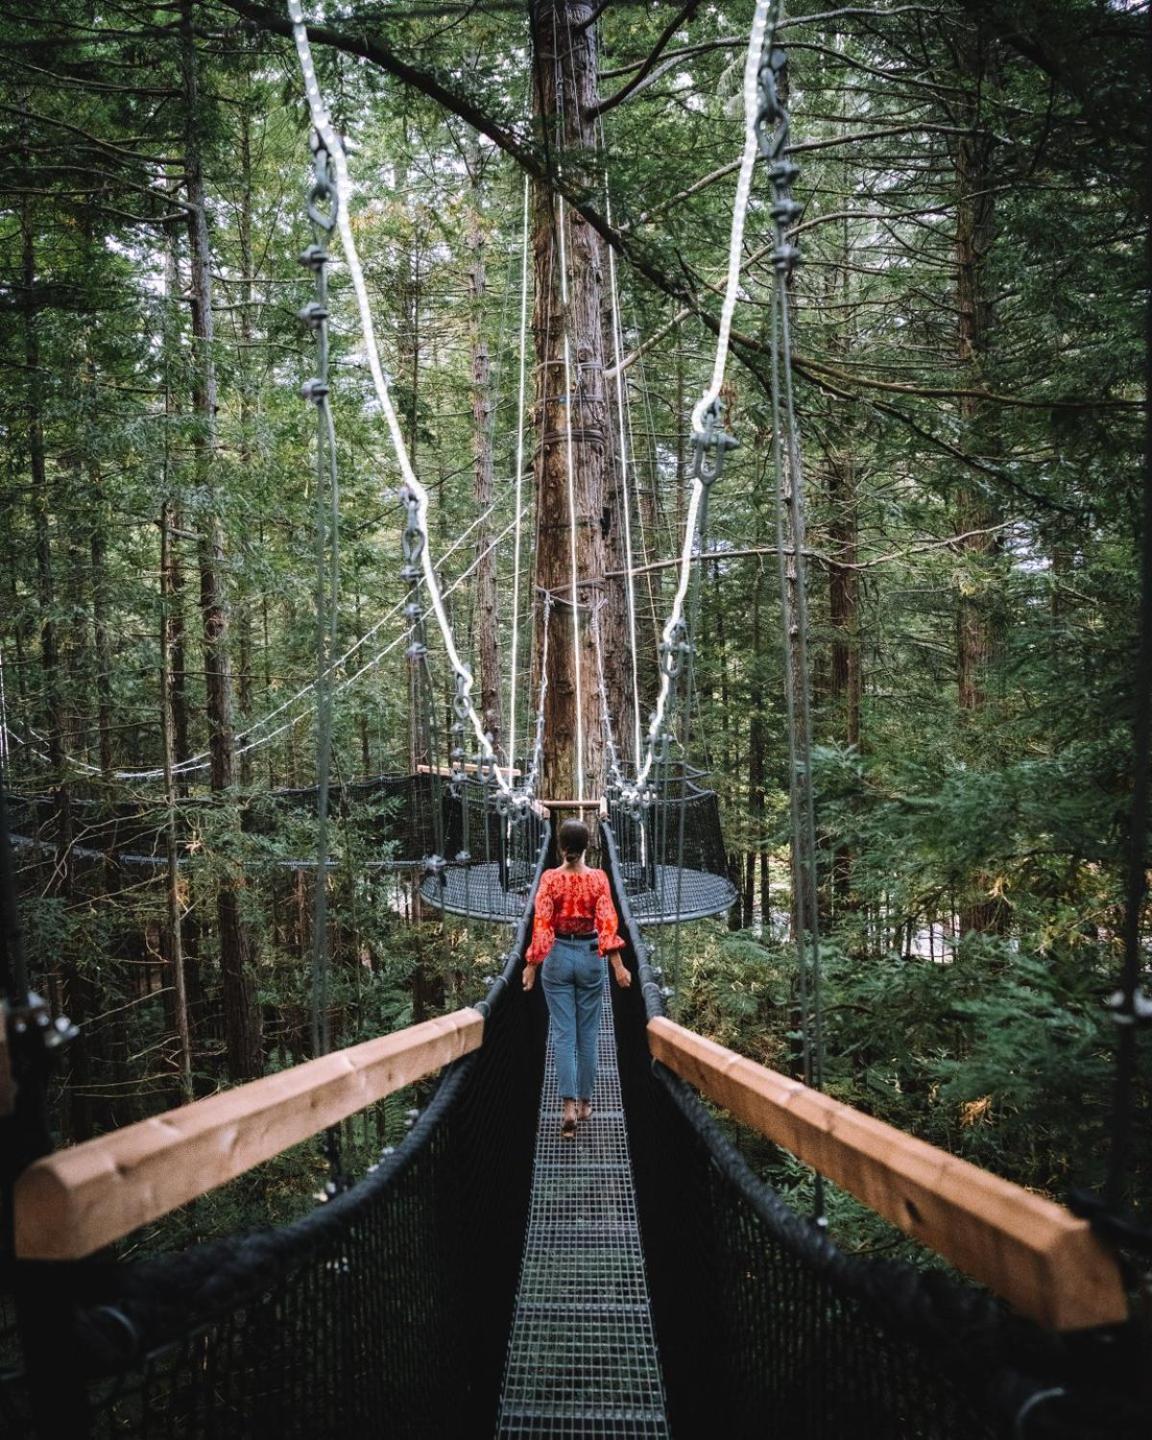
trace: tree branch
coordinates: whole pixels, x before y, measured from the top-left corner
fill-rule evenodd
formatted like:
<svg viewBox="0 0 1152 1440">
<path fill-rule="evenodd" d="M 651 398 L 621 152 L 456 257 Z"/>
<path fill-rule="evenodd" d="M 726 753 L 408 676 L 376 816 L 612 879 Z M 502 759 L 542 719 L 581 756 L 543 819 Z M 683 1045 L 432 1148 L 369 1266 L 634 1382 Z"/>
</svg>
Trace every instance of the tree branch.
<svg viewBox="0 0 1152 1440">
<path fill-rule="evenodd" d="M 636 75 L 619 90 L 602 101 L 589 112 L 593 118 L 602 116 L 621 103 L 641 86 L 675 33 L 690 20 L 699 6 L 702 0 L 688 0 L 661 33 L 655 45 L 641 65 Z"/>
</svg>

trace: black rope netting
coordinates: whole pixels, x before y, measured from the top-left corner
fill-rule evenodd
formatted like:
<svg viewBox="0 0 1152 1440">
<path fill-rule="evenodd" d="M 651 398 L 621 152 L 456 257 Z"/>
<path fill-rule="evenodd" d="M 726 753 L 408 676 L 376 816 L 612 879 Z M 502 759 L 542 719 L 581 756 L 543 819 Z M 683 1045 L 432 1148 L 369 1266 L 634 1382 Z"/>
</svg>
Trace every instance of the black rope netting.
<svg viewBox="0 0 1152 1440">
<path fill-rule="evenodd" d="M 618 799 L 609 801 L 609 817 L 616 839 L 620 871 L 635 920 L 644 925 L 674 923 L 720 914 L 733 905 L 738 895 L 729 877 L 717 793 L 699 784 L 700 774 L 682 765 L 657 767 L 648 791 L 649 803 L 641 804 Z"/>
<path fill-rule="evenodd" d="M 786 1434 L 794 1440 L 977 1440 L 997 1436 L 1108 1440 L 1147 1435 L 1152 1407 L 1136 1393 L 1146 1383 L 1134 1326 L 1059 1338 L 1005 1314 L 991 1298 L 949 1274 L 843 1254 L 815 1224 L 801 1217 L 755 1175 L 693 1090 L 651 1058 L 644 1029 L 650 1016 L 663 1013 L 662 994 L 631 910 L 615 837 L 603 826 L 606 859 L 638 983 L 613 993 L 622 1085 L 654 1313 L 674 1435 L 744 1437 Z"/>
<path fill-rule="evenodd" d="M 66 842 L 72 859 L 164 865 L 168 810 L 161 800 L 112 801 L 104 798 L 48 795 L 8 796 L 13 841 L 18 849 L 42 848 L 49 852 Z M 432 774 L 396 774 L 331 785 L 328 805 L 333 816 L 345 820 L 357 818 L 362 840 L 388 859 L 383 864 L 415 864 L 439 852 L 443 842 L 447 805 L 444 779 Z M 272 790 L 240 803 L 241 828 L 250 835 L 273 836 L 294 811 L 314 817 L 319 790 L 315 786 Z M 206 813 L 217 803 L 206 796 L 182 798 L 176 810 L 177 842 L 183 859 L 201 833 Z M 289 858 L 279 862 L 304 869 L 316 862 L 308 858 Z M 62 834 L 66 814 L 69 835 Z"/>
<path fill-rule="evenodd" d="M 494 784 L 474 779 L 452 784 L 437 774 L 387 775 L 330 786 L 329 808 L 335 822 L 352 822 L 359 845 L 385 858 L 357 862 L 363 869 L 412 872 L 421 878 L 422 899 L 440 909 L 477 920 L 514 924 L 520 919 L 532 881 L 544 823 L 530 808 L 499 808 Z M 60 800 L 54 796 L 11 796 L 13 842 L 24 864 L 54 865 L 64 845 L 71 863 L 164 869 L 168 812 L 160 803 L 67 798 L 67 826 Z M 316 815 L 317 787 L 274 790 L 242 805 L 241 828 L 249 836 L 273 839 L 294 813 Z M 204 858 L 201 830 L 210 800 L 198 797 L 182 801 L 175 814 L 180 865 Z M 307 870 L 315 867 L 315 858 L 270 855 L 247 862 L 252 866 Z M 328 864 L 334 869 L 344 862 L 335 856 Z"/>
<path fill-rule="evenodd" d="M 529 928 L 525 909 L 505 970 L 480 1008 L 488 1012 L 482 1049 L 451 1066 L 406 1140 L 355 1185 L 294 1224 L 149 1260 L 16 1265 L 15 1282 L 26 1346 L 25 1374 L 0 1388 L 8 1415 L 41 1436 L 234 1437 L 468 1437 L 492 1434 L 528 1203 L 546 1024 L 542 999 L 512 994 Z"/>
<path fill-rule="evenodd" d="M 424 900 L 450 913 L 486 921 L 514 923 L 522 912 L 532 881 L 545 822 L 530 808 L 514 808 L 501 804 L 495 784 L 485 780 L 468 778 L 448 786 L 444 798 L 444 831 L 442 861 L 430 868 L 420 887 Z"/>
</svg>

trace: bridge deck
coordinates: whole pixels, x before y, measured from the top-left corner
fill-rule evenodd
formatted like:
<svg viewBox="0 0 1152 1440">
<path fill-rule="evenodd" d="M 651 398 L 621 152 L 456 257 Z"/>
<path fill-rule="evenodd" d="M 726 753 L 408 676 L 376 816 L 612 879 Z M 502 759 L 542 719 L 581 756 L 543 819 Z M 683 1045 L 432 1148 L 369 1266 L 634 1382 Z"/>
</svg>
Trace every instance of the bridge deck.
<svg viewBox="0 0 1152 1440">
<path fill-rule="evenodd" d="M 502 1393 L 498 1437 L 667 1437 L 666 1400 L 653 1329 L 608 996 L 599 1044 L 599 1067 L 592 1119 L 579 1125 L 575 1140 L 562 1139 L 550 1035 L 535 1154 L 532 1200 Z"/>
</svg>

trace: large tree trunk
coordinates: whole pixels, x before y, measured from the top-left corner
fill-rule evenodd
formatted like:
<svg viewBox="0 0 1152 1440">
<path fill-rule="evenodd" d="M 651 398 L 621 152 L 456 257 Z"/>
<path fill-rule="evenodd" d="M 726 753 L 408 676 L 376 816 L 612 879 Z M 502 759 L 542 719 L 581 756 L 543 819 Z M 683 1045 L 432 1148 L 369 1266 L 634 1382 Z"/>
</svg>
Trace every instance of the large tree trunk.
<svg viewBox="0 0 1152 1440">
<path fill-rule="evenodd" d="M 199 140 L 199 95 L 191 0 L 182 5 L 182 74 L 184 94 L 186 191 L 189 208 L 189 244 L 191 301 L 193 444 L 197 489 L 204 507 L 199 517 L 198 555 L 212 792 L 222 797 L 233 784 L 232 676 L 229 650 L 228 611 L 224 585 L 224 535 L 212 494 L 216 399 L 210 257 L 204 180 Z M 249 954 L 249 938 L 240 918 L 238 878 L 223 873 L 217 889 L 217 917 L 223 996 L 226 1060 L 230 1077 L 239 1081 L 262 1073 L 262 1026 Z"/>
<path fill-rule="evenodd" d="M 554 597 L 545 718 L 542 793 L 556 799 L 578 796 L 578 730 L 583 736 L 582 767 L 584 796 L 597 796 L 604 780 L 604 750 L 592 615 L 604 585 L 605 454 L 607 414 L 604 395 L 602 322 L 602 248 L 598 237 L 582 218 L 561 205 L 549 187 L 536 183 L 533 192 L 535 288 L 534 327 L 537 367 L 535 422 L 540 436 L 534 464 L 537 504 L 535 585 Z M 579 175 L 595 146 L 595 125 L 589 114 L 597 100 L 597 53 L 591 5 L 581 0 L 535 0 L 532 9 L 535 50 L 535 116 L 546 141 L 569 175 Z M 539 606 L 536 623 L 537 656 L 542 653 L 546 608 Z M 562 241 L 567 270 L 566 285 L 561 262 Z"/>
</svg>

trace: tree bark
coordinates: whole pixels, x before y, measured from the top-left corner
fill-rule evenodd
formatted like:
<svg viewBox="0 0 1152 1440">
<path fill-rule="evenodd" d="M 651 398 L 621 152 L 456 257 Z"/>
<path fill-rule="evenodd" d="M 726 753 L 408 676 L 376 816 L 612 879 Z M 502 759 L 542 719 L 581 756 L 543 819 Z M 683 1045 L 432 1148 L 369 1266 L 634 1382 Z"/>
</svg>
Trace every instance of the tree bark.
<svg viewBox="0 0 1152 1440">
<path fill-rule="evenodd" d="M 578 772 L 578 732 L 583 734 L 583 794 L 598 795 L 604 781 L 604 748 L 592 614 L 603 594 L 606 410 L 604 394 L 602 315 L 602 249 L 599 237 L 581 216 L 560 202 L 549 186 L 536 182 L 533 188 L 535 299 L 533 323 L 537 363 L 535 420 L 538 430 L 535 470 L 537 509 L 535 580 L 538 590 L 554 596 L 546 704 L 542 794 L 555 798 L 573 798 L 581 788 Z M 534 113 L 544 143 L 560 151 L 560 162 L 568 175 L 581 173 L 595 146 L 595 126 L 589 116 L 597 100 L 597 52 L 591 5 L 580 0 L 535 0 L 532 9 L 535 60 Z M 547 610 L 537 607 L 536 654 L 542 655 Z M 568 276 L 562 276 L 562 247 Z"/>
<path fill-rule="evenodd" d="M 216 399 L 210 254 L 203 169 L 199 138 L 199 79 L 192 23 L 193 0 L 184 0 L 181 8 L 185 164 L 188 210 L 191 306 L 193 445 L 197 487 L 203 506 L 199 526 L 198 557 L 212 794 L 223 797 L 233 783 L 232 675 L 229 648 L 229 615 L 224 583 L 224 533 L 213 497 Z M 224 873 L 217 884 L 217 917 L 223 998 L 226 1059 L 229 1076 L 237 1081 L 262 1074 L 262 1026 L 250 956 L 250 941 L 240 916 L 238 877 Z"/>
<path fill-rule="evenodd" d="M 987 261 L 994 231 L 994 203 L 990 163 L 994 140 L 983 124 L 980 99 L 991 77 L 987 32 L 981 28 L 961 42 L 960 57 L 968 97 L 961 112 L 968 131 L 958 139 L 955 155 L 957 210 L 955 243 L 957 332 L 957 359 L 964 388 L 980 389 L 991 340 L 993 305 Z M 970 533 L 989 529 L 1001 518 L 984 493 L 963 479 L 956 490 L 952 517 L 957 532 L 968 537 L 958 543 L 966 563 L 956 614 L 957 699 L 962 725 L 974 745 L 984 750 L 987 738 L 976 732 L 976 723 L 987 707 L 989 675 L 998 647 L 992 597 L 999 540 L 996 535 Z M 960 932 L 1002 933 L 1007 921 L 1007 908 L 997 899 L 973 898 L 961 904 Z M 969 394 L 958 400 L 964 443 L 969 450 L 985 454 L 991 445 L 987 407 Z M 974 890 L 987 891 L 991 882 L 987 875 L 974 876 Z"/>
<path fill-rule="evenodd" d="M 177 792 L 173 772 L 176 757 L 175 740 L 173 673 L 172 666 L 173 632 L 169 607 L 173 597 L 170 587 L 172 574 L 171 558 L 172 542 L 169 521 L 170 502 L 164 501 L 160 516 L 161 538 L 160 574 L 161 600 L 161 709 L 164 755 L 164 777 L 168 819 L 165 830 L 167 945 L 173 995 L 172 1016 L 177 1037 L 177 1062 L 180 1098 L 186 1102 L 193 1099 L 192 1050 L 183 938 L 183 890 L 179 872 L 176 821 Z"/>
</svg>

